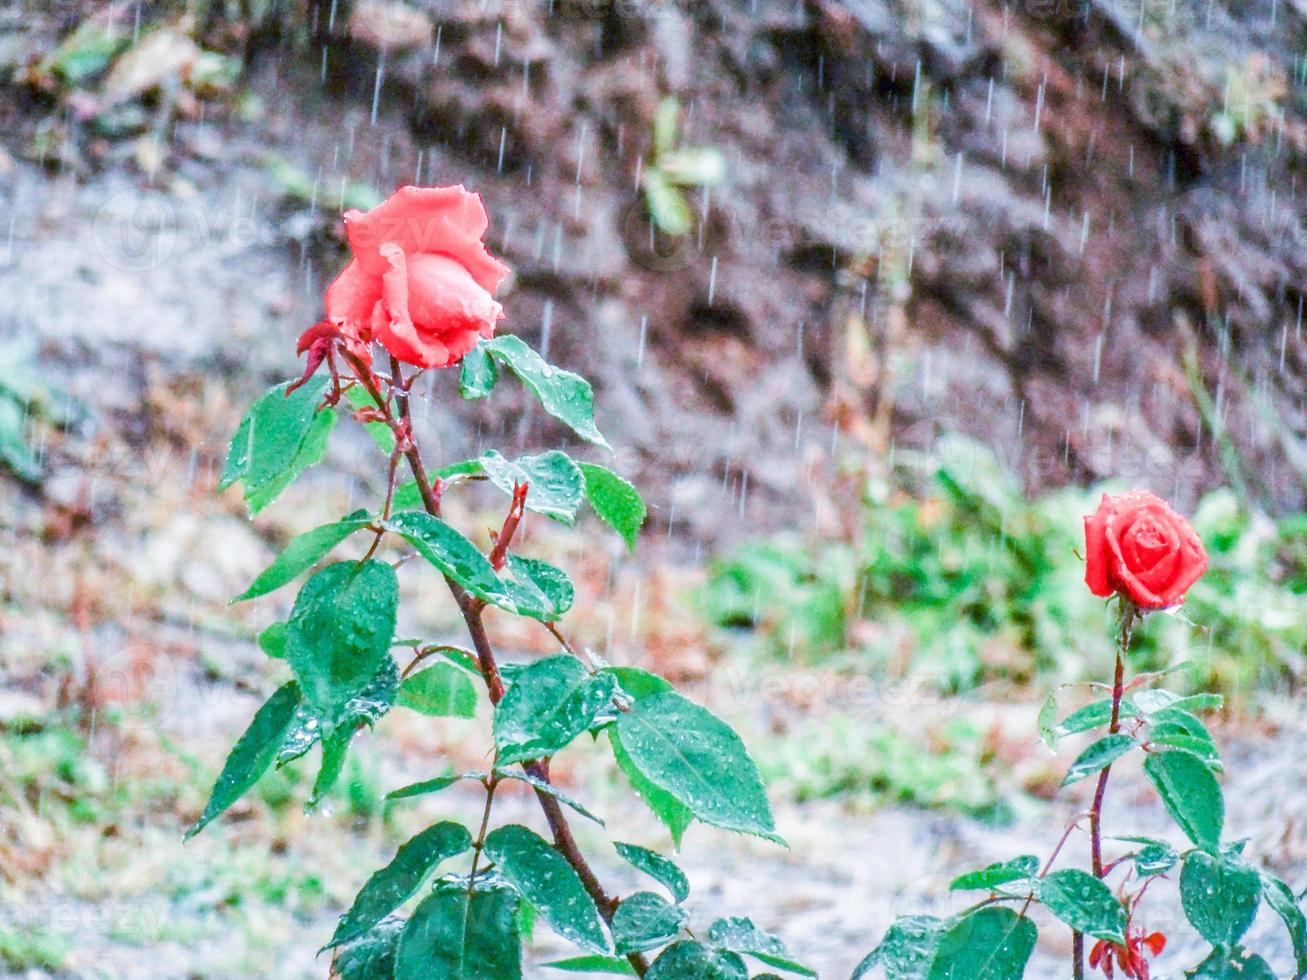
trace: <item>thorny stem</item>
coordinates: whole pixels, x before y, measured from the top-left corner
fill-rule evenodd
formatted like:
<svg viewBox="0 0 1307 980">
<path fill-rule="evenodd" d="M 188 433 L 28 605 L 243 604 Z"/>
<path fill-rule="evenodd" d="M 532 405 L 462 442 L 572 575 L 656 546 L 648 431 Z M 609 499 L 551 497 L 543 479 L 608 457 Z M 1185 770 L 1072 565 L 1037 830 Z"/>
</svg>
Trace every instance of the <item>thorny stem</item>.
<svg viewBox="0 0 1307 980">
<path fill-rule="evenodd" d="M 376 377 L 367 365 L 346 351 L 346 357 L 391 429 L 416 481 L 425 510 L 434 517 L 440 517 L 441 501 L 429 478 L 417 444 L 412 435 L 408 412 L 408 401 L 398 363 L 392 363 L 392 382 L 401 393 L 397 399 L 401 413 L 398 418 L 377 385 Z M 607 893 L 582 854 L 557 798 L 537 788 L 536 795 L 553 837 L 555 847 L 574 869 L 605 921 L 610 923 L 619 901 Z M 473 596 L 451 578 L 446 577 L 447 584 L 463 617 L 472 641 L 492 705 L 497 705 L 504 695 L 505 687 L 482 618 L 485 603 Z M 545 783 L 550 782 L 548 759 L 523 762 L 523 768 L 528 774 Z M 638 976 L 644 976 L 650 965 L 642 953 L 631 953 L 626 957 Z"/>
<path fill-rule="evenodd" d="M 1125 657 L 1130 648 L 1134 624 L 1139 615 L 1137 607 L 1126 597 L 1121 596 L 1121 619 L 1116 652 L 1109 734 L 1116 734 L 1120 728 L 1120 711 L 1125 689 L 1124 678 Z M 1100 771 L 1089 815 L 1092 874 L 1101 879 L 1104 875 L 1101 844 L 1101 817 L 1103 804 L 1111 769 L 1110 763 Z M 1083 935 L 1077 931 L 1074 935 L 1073 962 L 1075 980 L 1082 980 L 1084 975 L 1083 958 Z"/>
</svg>

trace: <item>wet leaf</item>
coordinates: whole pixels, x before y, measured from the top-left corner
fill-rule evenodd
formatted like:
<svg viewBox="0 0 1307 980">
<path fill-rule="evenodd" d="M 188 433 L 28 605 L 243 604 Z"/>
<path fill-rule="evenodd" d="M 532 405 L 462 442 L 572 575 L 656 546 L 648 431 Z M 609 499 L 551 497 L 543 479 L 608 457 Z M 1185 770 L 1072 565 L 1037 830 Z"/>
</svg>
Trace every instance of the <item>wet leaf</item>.
<svg viewBox="0 0 1307 980">
<path fill-rule="evenodd" d="M 1262 893 L 1267 903 L 1282 919 L 1291 939 L 1298 975 L 1307 976 L 1307 919 L 1288 884 L 1262 870 Z"/>
<path fill-rule="evenodd" d="M 796 961 L 780 939 L 760 929 L 749 918 L 731 917 L 716 920 L 708 929 L 707 940 L 713 947 L 752 957 L 776 969 L 809 977 L 817 977 L 816 972 Z"/>
<path fill-rule="evenodd" d="M 576 658 L 560 655 L 537 661 L 520 672 L 495 711 L 494 734 L 501 764 L 547 757 L 562 749 L 590 726 L 597 714 L 611 701 L 617 685 L 616 679 L 604 673 L 591 674 Z"/>
<path fill-rule="evenodd" d="M 1053 914 L 1076 930 L 1098 939 L 1104 939 L 1120 944 L 1125 943 L 1126 909 L 1104 882 L 1087 872 L 1077 869 L 1064 869 L 1053 872 L 1038 880 L 1037 897 Z"/>
<path fill-rule="evenodd" d="M 1144 845 L 1135 853 L 1134 860 L 1136 872 L 1141 878 L 1164 873 L 1170 870 L 1179 861 L 1179 854 L 1168 842 L 1148 837 L 1138 836 L 1119 836 L 1112 839 Z"/>
<path fill-rule="evenodd" d="M 621 536 L 629 550 L 634 551 L 638 534 L 646 519 L 646 506 L 641 496 L 634 486 L 611 470 L 596 464 L 583 462 L 579 466 L 584 478 L 585 495 L 595 513 Z"/>
<path fill-rule="evenodd" d="M 1184 974 L 1188 980 L 1278 980 L 1269 965 L 1262 957 L 1238 946 L 1229 950 L 1223 949 L 1216 949 L 1193 970 Z"/>
<path fill-rule="evenodd" d="M 350 698 L 362 691 L 387 657 L 394 632 L 398 597 L 396 574 L 389 564 L 372 560 L 364 563 L 342 562 L 327 566 L 306 581 L 297 598 L 289 621 L 286 644 L 286 659 L 300 684 L 305 699 L 321 719 L 335 719 Z"/>
<path fill-rule="evenodd" d="M 615 847 L 619 855 L 629 863 L 664 885 L 677 903 L 685 901 L 690 891 L 688 879 L 675 863 L 654 851 L 629 843 L 615 842 Z"/>
<path fill-rule="evenodd" d="M 694 818 L 692 811 L 673 796 L 649 780 L 636 766 L 622 744 L 616 728 L 610 728 L 608 732 L 615 762 L 631 783 L 637 794 L 668 829 L 675 847 L 679 848 L 684 833 Z"/>
<path fill-rule="evenodd" d="M 257 642 L 261 650 L 269 657 L 275 659 L 284 659 L 285 653 L 286 636 L 288 624 L 284 622 L 277 622 L 270 625 L 260 632 L 257 638 Z"/>
<path fill-rule="evenodd" d="M 340 946 L 336 949 L 332 965 L 332 980 L 388 980 L 393 976 L 395 955 L 400 935 L 406 923 L 404 919 L 392 916 L 383 920 L 367 932 Z"/>
<path fill-rule="evenodd" d="M 400 846 L 391 862 L 372 874 L 341 919 L 327 949 L 347 942 L 369 931 L 414 895 L 439 863 L 466 851 L 472 846 L 471 837 L 465 828 L 453 822 L 442 822 L 424 830 Z"/>
<path fill-rule="evenodd" d="M 1091 730 L 1109 723 L 1111 719 L 1112 700 L 1106 699 L 1088 704 L 1070 714 L 1052 729 L 1055 739 Z M 1139 711 L 1129 699 L 1124 699 L 1121 705 L 1119 718 L 1134 718 Z"/>
<path fill-rule="evenodd" d="M 776 833 L 771 811 L 759 773 L 737 733 L 710 712 L 672 691 L 637 699 L 629 711 L 620 713 L 614 728 L 632 764 L 651 783 L 668 793 L 704 822 L 725 829 L 752 834 L 783 843 Z"/>
<path fill-rule="evenodd" d="M 1181 749 L 1170 749 L 1165 751 L 1148 753 L 1143 769 L 1156 788 L 1169 813 L 1192 842 L 1210 853 L 1218 851 L 1224 819 L 1224 805 L 1220 787 L 1207 765 L 1196 755 Z"/>
<path fill-rule="evenodd" d="M 887 931 L 880 945 L 857 965 L 850 980 L 860 980 L 878 965 L 883 966 L 886 980 L 927 980 L 941 938 L 950 924 L 934 916 L 899 916 Z"/>
<path fill-rule="evenodd" d="M 495 863 L 497 871 L 530 903 L 559 935 L 592 953 L 610 953 L 611 949 L 597 908 L 576 872 L 558 851 L 528 828 L 515 824 L 498 828 L 485 839 L 484 851 Z"/>
<path fill-rule="evenodd" d="M 520 338 L 510 334 L 502 334 L 488 341 L 482 341 L 478 346 L 499 364 L 509 368 L 535 397 L 547 413 L 565 424 L 582 439 L 607 449 L 611 448 L 595 425 L 593 407 L 593 391 L 588 381 L 576 374 L 548 364 Z"/>
<path fill-rule="evenodd" d="M 239 481 L 243 483 L 245 500 L 251 515 L 256 514 L 272 502 L 304 469 L 320 460 L 325 452 L 328 437 L 337 417 L 335 412 L 317 409 L 328 389 L 329 377 L 314 378 L 287 396 L 288 382 L 275 386 L 256 400 L 242 421 L 231 442 L 219 486 L 220 491 Z"/>
<path fill-rule="evenodd" d="M 619 953 L 643 952 L 664 945 L 676 937 L 688 916 L 679 906 L 673 905 L 655 893 L 644 891 L 635 893 L 622 900 L 614 913 L 611 925 L 614 940 Z"/>
<path fill-rule="evenodd" d="M 526 500 L 526 508 L 571 526 L 581 502 L 585 480 L 578 465 L 565 453 L 555 450 L 535 456 L 525 456 L 509 461 L 492 449 L 478 460 L 483 472 L 496 487 L 511 495 L 516 485 L 529 484 Z"/>
<path fill-rule="evenodd" d="M 1070 766 L 1061 784 L 1062 788 L 1090 776 L 1095 775 L 1135 747 L 1139 743 L 1131 736 L 1118 733 L 1102 737 L 1083 750 Z"/>
<path fill-rule="evenodd" d="M 384 798 L 386 802 L 411 798 L 438 792 L 462 780 L 473 779 L 481 780 L 485 777 L 485 773 L 470 772 L 459 774 L 452 774 L 414 783 L 388 793 Z"/>
<path fill-rule="evenodd" d="M 356 695 L 347 700 L 333 718 L 320 715 L 309 705 L 302 702 L 296 710 L 294 721 L 277 755 L 276 764 L 278 768 L 302 756 L 329 733 L 339 728 L 348 730 L 351 736 L 364 725 L 371 727 L 391 709 L 399 687 L 399 672 L 392 658 L 386 657 L 368 684 Z"/>
<path fill-rule="evenodd" d="M 260 573 L 245 592 L 230 601 L 234 603 L 265 595 L 290 582 L 314 565 L 343 540 L 369 524 L 371 519 L 365 510 L 358 510 L 338 522 L 324 525 L 294 537 L 270 565 Z"/>
<path fill-rule="evenodd" d="M 517 917 L 518 895 L 506 886 L 479 886 L 469 894 L 466 884 L 460 880 L 438 882 L 435 891 L 418 906 L 402 934 L 396 958 L 395 980 L 521 980 L 521 953 Z"/>
<path fill-rule="evenodd" d="M 526 783 L 535 789 L 558 800 L 562 804 L 567 806 L 580 815 L 604 827 L 605 822 L 577 801 L 564 793 L 551 783 L 546 782 L 527 772 L 509 769 L 497 768 L 495 771 L 498 776 Z"/>
<path fill-rule="evenodd" d="M 586 973 L 599 973 L 629 976 L 635 976 L 636 972 L 626 958 L 612 956 L 587 955 L 541 964 L 545 967 L 565 972 Z"/>
<path fill-rule="evenodd" d="M 259 708 L 249 726 L 232 749 L 211 792 L 210 798 L 201 816 L 185 833 L 185 839 L 190 839 L 229 807 L 256 783 L 260 777 L 272 764 L 293 721 L 300 698 L 299 686 L 293 681 L 282 686 Z"/>
<path fill-rule="evenodd" d="M 1185 855 L 1180 878 L 1180 896 L 1185 915 L 1202 936 L 1215 946 L 1233 946 L 1247 931 L 1255 918 L 1262 892 L 1262 880 L 1259 872 L 1236 855 L 1228 854 L 1214 856 L 1198 849 Z"/>
<path fill-rule="evenodd" d="M 506 582 L 516 608 L 525 615 L 548 622 L 556 621 L 570 610 L 574 600 L 574 587 L 569 577 L 559 568 L 541 560 L 522 557 L 509 553 L 504 572 L 507 576 Z"/>
<path fill-rule="evenodd" d="M 1039 858 L 1034 855 L 1023 855 L 1007 861 L 992 864 L 982 869 L 964 874 L 954 879 L 949 886 L 950 890 L 980 890 L 991 891 L 1001 885 L 1031 879 L 1037 875 L 1039 867 Z"/>
<path fill-rule="evenodd" d="M 494 361 L 490 356 L 484 342 L 479 344 L 466 354 L 461 363 L 460 376 L 460 393 L 463 398 L 471 400 L 485 397 L 492 391 L 498 380 L 498 372 Z"/>
<path fill-rule="evenodd" d="M 1013 980 L 1022 976 L 1037 939 L 1037 930 L 1033 922 L 1009 908 L 990 906 L 971 913 L 953 922 L 939 938 L 935 955 L 928 975 L 928 980 Z"/>
<path fill-rule="evenodd" d="M 401 682 L 395 704 L 432 716 L 470 718 L 475 716 L 477 704 L 477 690 L 468 673 L 452 663 L 444 662 L 435 664 L 409 676 Z"/>
<path fill-rule="evenodd" d="M 675 942 L 660 954 L 646 974 L 646 980 L 747 980 L 747 967 L 739 955 L 729 951 L 711 950 L 700 943 L 689 940 Z"/>
</svg>

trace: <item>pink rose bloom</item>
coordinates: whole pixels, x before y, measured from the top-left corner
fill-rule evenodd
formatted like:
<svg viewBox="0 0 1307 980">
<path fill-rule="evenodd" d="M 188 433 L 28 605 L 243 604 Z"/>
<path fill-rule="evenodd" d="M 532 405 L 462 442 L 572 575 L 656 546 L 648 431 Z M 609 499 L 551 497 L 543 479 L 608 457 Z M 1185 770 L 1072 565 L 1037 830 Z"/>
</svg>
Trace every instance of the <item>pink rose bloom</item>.
<svg viewBox="0 0 1307 980">
<path fill-rule="evenodd" d="M 326 318 L 347 336 L 376 341 L 401 361 L 424 368 L 448 367 L 460 361 L 482 337 L 490 338 L 504 313 L 491 294 L 510 270 L 488 253 L 482 240 L 489 222 L 480 196 L 457 186 L 433 188 L 404 186 L 371 212 L 349 211 L 344 215 L 346 232 L 354 258 L 325 291 Z"/>
</svg>

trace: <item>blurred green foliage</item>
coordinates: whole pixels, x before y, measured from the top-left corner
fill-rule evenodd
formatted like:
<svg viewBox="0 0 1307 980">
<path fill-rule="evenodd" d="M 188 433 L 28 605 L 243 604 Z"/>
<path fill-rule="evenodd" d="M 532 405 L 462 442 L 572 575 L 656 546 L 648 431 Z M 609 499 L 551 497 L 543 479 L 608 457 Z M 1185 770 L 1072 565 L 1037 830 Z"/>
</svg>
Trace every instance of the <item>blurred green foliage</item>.
<svg viewBox="0 0 1307 980">
<path fill-rule="evenodd" d="M 882 669 L 892 674 L 927 675 L 940 690 L 954 694 L 994 680 L 1022 686 L 1039 674 L 1063 682 L 1099 677 L 1112 655 L 1110 611 L 1083 583 L 1083 516 L 1093 511 L 1100 493 L 1126 489 L 1115 484 L 1090 490 L 1071 488 L 1030 499 L 987 448 L 957 437 L 940 440 L 933 454 L 898 454 L 890 478 L 864 480 L 858 540 L 780 538 L 746 545 L 713 566 L 701 606 L 710 622 L 742 632 L 763 654 L 808 662 L 834 655 L 860 670 Z M 1307 514 L 1273 520 L 1240 504 L 1235 495 L 1222 489 L 1204 497 L 1191 519 L 1209 551 L 1210 567 L 1178 612 L 1148 616 L 1137 643 L 1134 670 L 1154 669 L 1187 659 L 1191 684 L 1235 694 L 1266 683 L 1292 687 L 1302 678 L 1307 653 Z"/>
</svg>

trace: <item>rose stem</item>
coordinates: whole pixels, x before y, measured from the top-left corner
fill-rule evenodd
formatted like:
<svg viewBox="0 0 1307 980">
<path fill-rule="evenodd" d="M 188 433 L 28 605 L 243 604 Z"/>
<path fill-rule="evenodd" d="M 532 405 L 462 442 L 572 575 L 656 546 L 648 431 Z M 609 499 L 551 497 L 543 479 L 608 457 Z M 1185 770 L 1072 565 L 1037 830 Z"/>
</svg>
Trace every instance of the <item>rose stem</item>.
<svg viewBox="0 0 1307 980">
<path fill-rule="evenodd" d="M 610 923 L 619 901 L 606 892 L 581 852 L 556 797 L 536 788 L 536 795 L 554 839 L 555 846 L 576 872 L 587 892 L 595 902 L 605 921 Z M 346 354 L 357 375 L 382 413 L 398 440 L 407 437 L 408 444 L 404 453 L 417 484 L 426 511 L 434 517 L 440 517 L 440 501 L 433 490 L 407 415 L 398 420 L 377 387 L 375 376 L 365 365 L 351 354 Z M 447 575 L 445 579 L 463 617 L 474 646 L 492 705 L 497 705 L 504 695 L 505 689 L 482 619 L 484 604 Z M 524 771 L 545 784 L 550 784 L 548 758 L 522 763 Z M 648 969 L 647 959 L 640 953 L 630 953 L 626 958 L 641 978 Z M 407 398 L 400 402 L 403 410 L 407 411 Z"/>
<path fill-rule="evenodd" d="M 1121 624 L 1117 643 L 1109 734 L 1116 734 L 1120 727 L 1120 713 L 1124 690 L 1124 663 L 1131 644 L 1134 621 L 1138 614 L 1137 609 L 1131 601 L 1122 596 Z M 1099 775 L 1089 815 L 1092 872 L 1095 877 L 1102 878 L 1104 874 L 1101 849 L 1101 813 L 1111 768 L 1111 763 L 1102 769 Z M 1083 936 L 1077 932 L 1074 936 L 1075 977 L 1079 980 L 1083 977 Z"/>
</svg>

